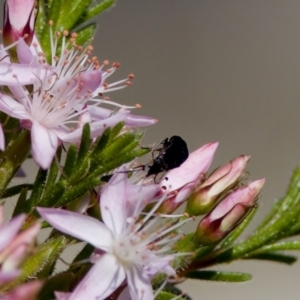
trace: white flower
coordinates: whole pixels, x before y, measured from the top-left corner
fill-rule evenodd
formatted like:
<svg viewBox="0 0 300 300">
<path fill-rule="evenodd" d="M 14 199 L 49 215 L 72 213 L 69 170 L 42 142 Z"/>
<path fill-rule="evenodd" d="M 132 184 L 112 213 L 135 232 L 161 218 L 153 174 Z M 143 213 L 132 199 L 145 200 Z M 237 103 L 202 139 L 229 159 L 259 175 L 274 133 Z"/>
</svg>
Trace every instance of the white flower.
<svg viewBox="0 0 300 300">
<path fill-rule="evenodd" d="M 126 174 L 116 173 L 102 190 L 100 205 L 103 223 L 91 217 L 60 209 L 37 208 L 43 218 L 58 230 L 91 244 L 97 249 L 92 258 L 94 264 L 85 277 L 68 297 L 59 293 L 59 299 L 77 300 L 82 299 L 104 299 L 110 295 L 126 280 L 132 300 L 148 300 L 154 298 L 150 279 L 158 272 L 163 272 L 169 275 L 175 275 L 175 271 L 169 264 L 177 254 L 172 253 L 172 244 L 181 237 L 169 234 L 185 222 L 176 223 L 176 225 L 161 223 L 163 217 L 156 216 L 154 212 L 164 199 L 160 199 L 151 211 L 140 218 L 143 209 L 155 196 L 159 190 L 159 185 L 150 185 L 146 186 L 129 184 Z"/>
<path fill-rule="evenodd" d="M 22 39 L 17 42 L 17 53 L 20 64 L 19 69 L 24 65 L 32 67 L 31 76 L 32 92 L 29 93 L 22 80 L 22 72 L 15 77 L 13 72 L 2 74 L 1 70 L 9 70 L 10 65 L 5 62 L 0 62 L 0 81 L 11 76 L 5 84 L 8 85 L 13 95 L 0 93 L 0 110 L 15 118 L 20 119 L 23 128 L 31 129 L 32 155 L 35 160 L 42 168 L 46 169 L 50 166 L 60 141 L 71 142 L 79 142 L 82 134 L 82 124 L 79 116 L 91 112 L 95 106 L 105 103 L 122 109 L 118 111 L 111 111 L 105 118 L 96 116 L 90 117 L 91 138 L 100 137 L 107 127 L 112 127 L 121 122 L 129 118 L 127 123 L 133 123 L 129 111 L 136 106 L 124 106 L 98 97 L 103 93 L 123 88 L 130 84 L 131 74 L 125 79 L 109 85 L 105 81 L 120 65 L 115 62 L 110 69 L 103 70 L 107 62 L 100 66 L 96 58 L 91 57 L 90 46 L 85 49 L 75 44 L 75 35 L 71 38 L 71 42 L 66 42 L 65 36 L 69 34 L 65 31 L 62 36 L 51 37 L 52 65 L 47 65 L 44 55 L 39 51 L 38 43 L 33 54 L 30 48 Z M 133 120 L 135 124 L 145 125 L 154 124 L 156 120 L 146 117 L 141 117 Z M 58 46 L 61 41 L 60 57 L 56 56 Z"/>
</svg>

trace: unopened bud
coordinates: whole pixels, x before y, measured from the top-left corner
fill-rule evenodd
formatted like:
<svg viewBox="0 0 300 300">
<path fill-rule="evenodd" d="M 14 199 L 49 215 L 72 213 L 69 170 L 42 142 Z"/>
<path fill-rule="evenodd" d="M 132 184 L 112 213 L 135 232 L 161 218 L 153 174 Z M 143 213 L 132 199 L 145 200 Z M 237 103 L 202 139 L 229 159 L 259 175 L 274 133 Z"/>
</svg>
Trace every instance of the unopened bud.
<svg viewBox="0 0 300 300">
<path fill-rule="evenodd" d="M 32 41 L 34 33 L 34 28 L 37 11 L 35 7 L 35 0 L 7 0 L 5 4 L 4 11 L 3 39 L 4 45 L 7 46 L 18 40 L 20 38 L 24 38 L 25 42 L 30 45 Z"/>
<path fill-rule="evenodd" d="M 221 195 L 237 184 L 243 174 L 250 156 L 242 155 L 225 165 L 219 168 L 204 182 L 192 193 L 188 199 L 187 203 L 186 212 L 190 215 L 196 216 L 204 214 L 210 211 L 214 207 Z"/>
<path fill-rule="evenodd" d="M 224 199 L 208 214 L 200 221 L 196 233 L 197 240 L 204 245 L 209 245 L 217 243 L 223 239 L 237 226 L 238 226 L 243 219 L 254 206 L 257 200 L 258 195 L 264 185 L 265 179 L 260 179 L 234 191 Z"/>
</svg>

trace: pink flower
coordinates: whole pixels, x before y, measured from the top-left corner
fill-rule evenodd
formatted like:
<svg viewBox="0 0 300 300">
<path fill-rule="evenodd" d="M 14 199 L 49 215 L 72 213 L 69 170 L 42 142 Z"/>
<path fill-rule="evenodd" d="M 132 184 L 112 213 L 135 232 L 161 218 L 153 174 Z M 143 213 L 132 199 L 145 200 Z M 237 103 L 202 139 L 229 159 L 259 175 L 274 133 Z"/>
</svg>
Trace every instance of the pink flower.
<svg viewBox="0 0 300 300">
<path fill-rule="evenodd" d="M 139 125 L 146 125 L 153 124 L 156 120 L 146 117 L 130 115 L 130 109 L 135 107 L 121 105 L 105 99 L 99 99 L 99 95 L 105 92 L 116 90 L 127 86 L 132 75 L 125 79 L 109 85 L 104 81 L 119 67 L 119 63 L 114 63 L 111 68 L 104 70 L 107 62 L 100 66 L 98 61 L 90 56 L 90 48 L 83 49 L 75 44 L 75 35 L 71 40 L 72 46 L 67 42 L 65 36 L 69 33 L 65 32 L 61 37 L 51 37 L 52 47 L 52 66 L 47 65 L 41 52 L 32 53 L 29 47 L 21 40 L 17 43 L 17 50 L 18 58 L 21 64 L 30 65 L 39 70 L 41 74 L 34 72 L 33 93 L 28 93 L 26 87 L 21 84 L 11 84 L 18 83 L 19 79 L 8 82 L 11 91 L 14 96 L 0 93 L 0 110 L 15 118 L 20 119 L 23 127 L 31 130 L 32 152 L 33 158 L 42 168 L 46 169 L 50 166 L 58 146 L 62 141 L 73 143 L 79 142 L 82 134 L 82 119 L 90 120 L 91 138 L 100 137 L 107 127 L 112 127 L 123 121 L 128 124 Z M 94 107 L 103 103 L 122 108 L 118 111 L 112 111 L 104 116 L 86 116 L 81 119 L 82 115 L 92 112 Z M 55 70 L 55 75 L 47 76 L 42 72 L 46 68 Z M 60 56 L 56 56 L 58 44 L 62 40 L 62 48 Z"/>
<path fill-rule="evenodd" d="M 0 295 L 1 300 L 31 300 L 38 299 L 37 297 L 42 287 L 43 283 L 40 281 L 35 280 L 24 284 L 19 285 L 19 286 L 1 297 Z"/>
<path fill-rule="evenodd" d="M 4 207 L 0 206 L 0 262 L 1 266 L 0 277 L 0 284 L 10 281 L 18 276 L 19 272 L 18 267 L 25 258 L 26 258 L 28 249 L 32 244 L 35 239 L 40 227 L 39 223 L 38 223 L 23 231 L 19 233 L 25 219 L 25 215 L 20 215 L 14 218 L 8 223 L 3 225 L 3 208 Z"/>
<path fill-rule="evenodd" d="M 226 192 L 228 189 L 233 187 L 240 179 L 243 174 L 250 156 L 242 155 L 225 165 L 217 169 L 209 178 L 199 185 L 193 193 L 188 197 L 186 212 L 191 215 L 195 216 L 207 213 L 216 203 L 221 194 Z"/>
<path fill-rule="evenodd" d="M 220 241 L 234 229 L 244 218 L 254 206 L 257 200 L 258 195 L 264 185 L 265 179 L 260 179 L 249 184 L 232 192 L 224 199 L 208 214 L 200 221 L 196 233 L 197 238 L 199 242 L 205 245 L 214 244 Z"/>
<path fill-rule="evenodd" d="M 153 293 L 150 280 L 157 272 L 162 272 L 175 276 L 175 272 L 168 263 L 177 255 L 171 252 L 173 243 L 181 238 L 168 235 L 185 222 L 180 222 L 176 225 L 164 224 L 159 224 L 162 218 L 153 214 L 164 199 L 162 198 L 150 212 L 146 214 L 140 220 L 140 215 L 145 206 L 150 202 L 159 189 L 158 185 L 136 186 L 129 183 L 126 174 L 116 173 L 102 191 L 100 204 L 103 223 L 91 217 L 60 209 L 38 208 L 38 211 L 44 219 L 57 229 L 67 234 L 92 244 L 96 249 L 92 260 L 94 264 L 86 276 L 69 296 L 59 294 L 59 299 L 66 297 L 70 300 L 79 299 L 104 299 L 114 292 L 126 279 L 132 300 L 153 299 Z"/>
</svg>

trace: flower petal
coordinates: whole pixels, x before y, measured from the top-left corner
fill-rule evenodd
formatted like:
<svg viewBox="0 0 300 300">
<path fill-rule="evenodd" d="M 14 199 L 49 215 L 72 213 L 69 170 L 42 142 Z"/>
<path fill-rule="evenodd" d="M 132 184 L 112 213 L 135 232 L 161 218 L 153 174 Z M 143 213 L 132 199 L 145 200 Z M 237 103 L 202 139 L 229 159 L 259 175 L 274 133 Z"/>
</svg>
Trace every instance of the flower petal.
<svg viewBox="0 0 300 300">
<path fill-rule="evenodd" d="M 129 127 L 142 127 L 152 125 L 158 122 L 157 121 L 157 120 L 153 118 L 146 116 L 139 115 L 135 115 L 129 114 L 125 121 L 125 125 Z"/>
<path fill-rule="evenodd" d="M 124 121 L 127 115 L 123 113 L 117 113 L 108 118 L 101 121 L 90 123 L 91 137 L 94 138 L 99 136 L 103 134 L 103 133 L 108 127 L 112 127 L 121 122 Z M 66 142 L 76 142 L 80 141 L 82 133 L 82 127 L 78 128 L 72 132 L 66 135 L 61 137 L 62 140 Z"/>
<path fill-rule="evenodd" d="M 8 18 L 11 25 L 13 27 L 18 30 L 22 30 L 28 22 L 31 16 L 33 8 L 34 8 L 34 0 L 10 0 L 5 3 L 7 4 L 8 16 L 5 17 Z"/>
<path fill-rule="evenodd" d="M 88 110 L 92 118 L 94 118 L 96 120 L 102 120 L 108 118 L 114 112 L 111 110 L 106 108 L 94 106 L 88 105 Z"/>
<path fill-rule="evenodd" d="M 19 233 L 9 245 L 2 251 L 1 255 L 7 257 L 0 268 L 8 270 L 17 268 L 28 254 L 28 249 L 33 245 L 37 235 L 40 229 L 40 223 L 35 223 L 35 224 Z"/>
<path fill-rule="evenodd" d="M 195 151 L 190 154 L 188 158 L 180 167 L 170 170 L 164 177 L 164 179 L 160 182 L 160 186 L 165 188 L 167 192 L 176 190 L 184 186 L 189 183 L 195 182 L 197 185 L 197 180 L 201 174 L 203 174 L 207 171 L 211 164 L 213 157 L 219 143 L 209 143 Z"/>
<path fill-rule="evenodd" d="M 146 274 L 142 266 L 134 265 L 131 269 L 127 270 L 126 273 L 129 291 L 131 296 L 131 299 L 134 300 L 154 299 L 152 287 L 150 279 Z"/>
<path fill-rule="evenodd" d="M 155 184 L 145 185 L 130 184 L 130 183 L 126 185 L 126 199 L 127 213 L 127 217 L 132 217 L 134 212 L 137 215 L 139 215 L 146 205 L 152 200 L 153 200 L 160 189 L 159 185 Z M 136 207 L 139 206 L 139 208 Z"/>
<path fill-rule="evenodd" d="M 130 114 L 129 115 L 130 111 L 126 109 L 121 109 L 117 112 L 119 113 L 123 113 L 122 112 L 128 113 L 128 115 L 125 120 L 125 125 L 129 127 L 140 127 L 147 126 L 155 124 L 157 120 L 147 116 L 135 115 Z M 96 120 L 102 120 L 106 118 L 107 118 L 114 113 L 113 110 L 107 109 L 107 108 L 91 106 L 88 106 L 89 111 L 92 117 Z"/>
<path fill-rule="evenodd" d="M 153 254 L 149 254 L 148 256 L 150 260 L 150 261 L 144 268 L 145 271 L 150 278 L 151 278 L 160 271 L 165 273 L 169 275 L 170 276 L 175 276 L 176 274 L 175 270 L 169 265 L 170 263 L 174 258 L 172 255 L 164 256 L 159 257 Z"/>
<path fill-rule="evenodd" d="M 19 276 L 20 276 L 21 271 L 19 270 L 11 270 L 9 271 L 0 271 L 0 284 L 4 284 L 13 280 Z"/>
<path fill-rule="evenodd" d="M 72 293 L 59 292 L 55 291 L 57 292 L 54 292 L 56 300 L 68 300 L 70 298 L 71 294 Z"/>
<path fill-rule="evenodd" d="M 99 221 L 94 218 L 84 215 L 61 209 L 44 208 L 38 207 L 37 210 L 44 219 L 48 222 L 55 228 L 60 231 L 87 242 L 91 244 L 97 248 L 101 249 L 105 251 L 109 250 L 112 243 L 112 237 L 111 233 L 103 223 Z"/>
<path fill-rule="evenodd" d="M 16 47 L 17 49 L 17 54 L 20 64 L 27 64 L 32 66 L 30 67 L 38 67 L 39 65 L 39 64 L 33 55 L 30 49 L 30 48 L 23 39 L 22 40 L 21 38 Z"/>
<path fill-rule="evenodd" d="M 23 214 L 20 215 L 14 218 L 8 223 L 1 226 L 0 231 L 0 251 L 1 251 L 14 239 L 16 235 L 19 231 L 24 221 L 26 216 Z"/>
<path fill-rule="evenodd" d="M 101 194 L 101 199 L 100 203 L 102 218 L 106 226 L 113 232 L 118 236 L 126 227 L 127 210 L 126 209 L 126 192 L 127 174 L 123 173 L 116 173 L 110 180 L 103 188 Z"/>
<path fill-rule="evenodd" d="M 0 67 L 0 84 L 4 85 L 13 86 L 32 84 L 36 82 L 41 78 L 47 77 L 53 74 L 53 73 L 49 67 L 40 66 L 37 68 L 33 66 L 29 66 L 28 64 L 17 64 L 11 63 L 1 62 Z"/>
<path fill-rule="evenodd" d="M 56 134 L 52 130 L 48 130 L 37 121 L 33 121 L 31 131 L 32 153 L 34 159 L 38 164 L 40 166 L 44 169 L 46 169 L 50 167 L 52 161 L 57 149 L 58 145 L 58 138 Z"/>
<path fill-rule="evenodd" d="M 8 300 L 28 300 L 37 299 L 37 295 L 40 291 L 43 285 L 42 281 L 35 280 L 35 281 L 28 282 L 23 284 L 19 285 L 8 293 L 3 299 Z"/>
<path fill-rule="evenodd" d="M 29 119 L 31 118 L 29 114 L 27 112 L 24 106 L 10 96 L 0 93 L 0 109 L 3 113 L 4 112 L 12 117 L 19 119 Z"/>
<path fill-rule="evenodd" d="M 69 300 L 97 299 L 104 299 L 113 293 L 120 285 L 124 281 L 125 277 L 125 273 L 123 268 L 117 263 L 114 256 L 106 253 L 95 263 L 80 283 L 79 283 L 74 291 L 69 298 Z"/>
</svg>

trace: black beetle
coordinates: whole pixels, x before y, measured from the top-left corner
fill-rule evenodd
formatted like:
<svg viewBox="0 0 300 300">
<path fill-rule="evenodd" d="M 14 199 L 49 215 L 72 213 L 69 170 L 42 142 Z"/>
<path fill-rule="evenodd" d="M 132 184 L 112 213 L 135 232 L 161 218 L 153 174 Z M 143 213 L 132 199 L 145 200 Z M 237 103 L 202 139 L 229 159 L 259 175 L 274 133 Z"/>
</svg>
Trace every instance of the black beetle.
<svg viewBox="0 0 300 300">
<path fill-rule="evenodd" d="M 170 170 L 178 167 L 188 158 L 189 154 L 186 142 L 182 138 L 178 136 L 173 136 L 169 139 L 167 138 L 161 142 L 162 146 L 161 148 L 155 149 L 152 153 L 159 151 L 158 155 L 154 158 L 153 163 L 149 168 L 148 172 L 146 176 L 147 177 L 151 175 L 157 175 L 161 172 Z"/>
</svg>

